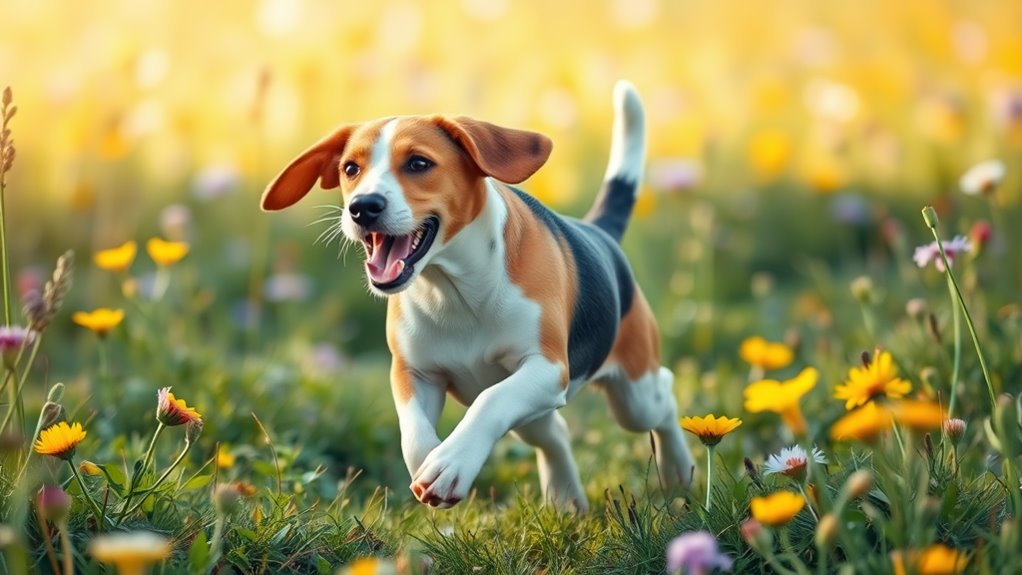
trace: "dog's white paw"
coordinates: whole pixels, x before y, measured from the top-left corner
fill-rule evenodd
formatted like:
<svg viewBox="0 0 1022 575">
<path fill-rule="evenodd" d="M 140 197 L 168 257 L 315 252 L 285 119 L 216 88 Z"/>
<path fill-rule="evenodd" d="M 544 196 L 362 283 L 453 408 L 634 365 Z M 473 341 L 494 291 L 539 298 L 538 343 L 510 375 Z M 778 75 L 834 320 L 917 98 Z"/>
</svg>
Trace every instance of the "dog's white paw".
<svg viewBox="0 0 1022 575">
<path fill-rule="evenodd" d="M 459 446 L 448 441 L 431 451 L 414 476 L 410 488 L 418 500 L 424 504 L 440 508 L 449 508 L 466 498 L 485 460 L 486 454 L 470 446 Z"/>
</svg>

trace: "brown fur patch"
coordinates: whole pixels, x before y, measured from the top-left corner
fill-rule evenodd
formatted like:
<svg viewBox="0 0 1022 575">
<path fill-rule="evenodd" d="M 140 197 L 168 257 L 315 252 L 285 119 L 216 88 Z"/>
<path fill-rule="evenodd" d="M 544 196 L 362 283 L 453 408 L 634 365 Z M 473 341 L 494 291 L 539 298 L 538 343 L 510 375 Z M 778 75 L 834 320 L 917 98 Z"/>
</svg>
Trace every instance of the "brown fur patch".
<svg viewBox="0 0 1022 575">
<path fill-rule="evenodd" d="M 388 307 L 386 325 L 387 342 L 392 356 L 390 377 L 393 397 L 398 402 L 402 404 L 407 403 L 414 394 L 414 377 L 399 348 L 397 340 L 397 333 L 400 328 L 401 316 L 400 299 L 396 297 L 388 298 Z"/>
<path fill-rule="evenodd" d="M 391 169 L 417 222 L 432 214 L 439 216 L 443 230 L 443 240 L 447 241 L 478 216 L 484 206 L 485 192 L 483 176 L 469 156 L 454 143 L 435 123 L 424 119 L 402 119 L 396 127 L 391 149 Z M 408 173 L 403 168 L 412 155 L 419 155 L 435 163 L 434 167 L 424 173 Z"/>
<path fill-rule="evenodd" d="M 541 305 L 540 336 L 540 350 L 546 358 L 562 367 L 562 385 L 566 388 L 569 382 L 568 339 L 577 293 L 575 262 L 568 247 L 559 242 L 552 233 L 513 192 L 501 186 L 500 191 L 507 205 L 508 212 L 504 235 L 506 250 L 506 264 L 510 280 L 520 287 L 526 296 Z"/>
<path fill-rule="evenodd" d="M 632 304 L 629 310 L 621 320 L 615 342 L 605 363 L 619 365 L 631 381 L 636 381 L 646 374 L 659 369 L 660 348 L 657 323 L 648 303 L 640 288 L 636 285 Z"/>
</svg>

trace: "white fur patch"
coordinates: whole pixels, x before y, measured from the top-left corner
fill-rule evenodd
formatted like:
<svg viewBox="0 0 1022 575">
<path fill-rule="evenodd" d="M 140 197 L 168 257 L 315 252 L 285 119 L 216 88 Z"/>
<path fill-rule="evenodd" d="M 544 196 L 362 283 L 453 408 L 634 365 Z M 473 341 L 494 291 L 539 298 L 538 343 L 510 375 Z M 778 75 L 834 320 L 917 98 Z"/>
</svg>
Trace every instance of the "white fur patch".
<svg viewBox="0 0 1022 575">
<path fill-rule="evenodd" d="M 641 179 L 646 153 L 644 111 L 641 101 L 635 88 L 631 83 L 621 80 L 615 86 L 613 99 L 615 112 L 610 156 L 606 172 L 605 181 L 617 177 L 638 183 Z"/>
</svg>

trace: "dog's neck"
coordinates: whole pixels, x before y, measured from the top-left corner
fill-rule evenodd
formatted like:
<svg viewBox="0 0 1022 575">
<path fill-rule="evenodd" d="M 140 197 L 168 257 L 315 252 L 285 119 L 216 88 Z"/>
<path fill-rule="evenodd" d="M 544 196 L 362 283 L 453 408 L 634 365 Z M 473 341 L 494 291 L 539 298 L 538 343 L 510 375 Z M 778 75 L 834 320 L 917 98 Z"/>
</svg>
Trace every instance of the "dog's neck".
<svg viewBox="0 0 1022 575">
<path fill-rule="evenodd" d="M 477 217 L 456 234 L 429 263 L 416 280 L 400 297 L 406 298 L 414 306 L 431 315 L 448 314 L 453 307 L 466 309 L 477 318 L 498 301 L 507 285 L 505 266 L 504 228 L 507 217 L 507 208 L 504 200 L 493 181 L 487 178 L 485 182 L 485 195 L 483 208 Z"/>
</svg>

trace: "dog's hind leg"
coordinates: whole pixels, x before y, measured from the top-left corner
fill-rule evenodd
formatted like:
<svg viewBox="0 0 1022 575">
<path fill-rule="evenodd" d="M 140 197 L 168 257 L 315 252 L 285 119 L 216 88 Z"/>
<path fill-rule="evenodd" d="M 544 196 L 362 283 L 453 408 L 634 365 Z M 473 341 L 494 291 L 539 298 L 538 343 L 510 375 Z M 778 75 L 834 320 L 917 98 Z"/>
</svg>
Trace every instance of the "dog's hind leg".
<svg viewBox="0 0 1022 575">
<path fill-rule="evenodd" d="M 565 421 L 558 411 L 553 411 L 513 430 L 515 436 L 537 449 L 537 462 L 542 490 L 545 499 L 563 510 L 572 507 L 582 514 L 588 510 L 588 502 L 582 488 L 578 470 L 571 451 L 569 431 Z"/>
<path fill-rule="evenodd" d="M 605 391 L 611 411 L 618 422 L 624 429 L 636 432 L 650 431 L 653 437 L 657 464 L 661 481 L 668 491 L 691 483 L 693 471 L 693 459 L 678 422 L 678 411 L 673 389 L 674 376 L 667 368 L 659 367 L 634 380 L 630 379 L 621 369 L 610 369 L 594 383 Z"/>
</svg>

